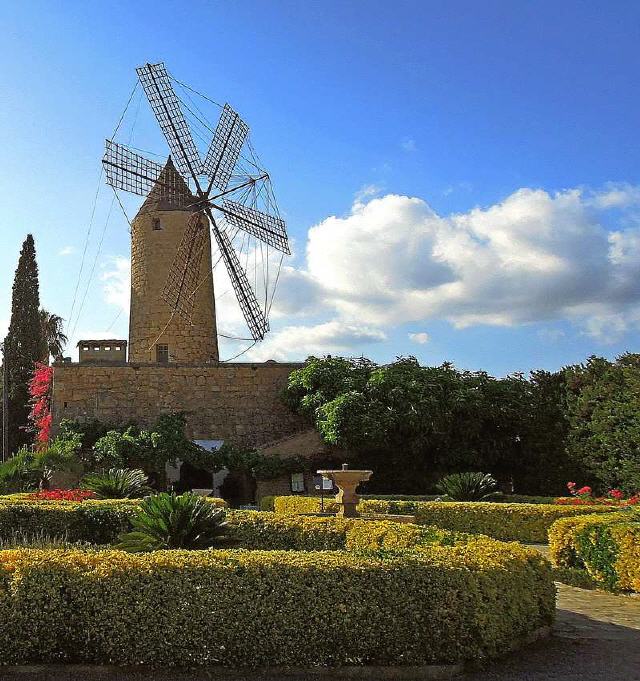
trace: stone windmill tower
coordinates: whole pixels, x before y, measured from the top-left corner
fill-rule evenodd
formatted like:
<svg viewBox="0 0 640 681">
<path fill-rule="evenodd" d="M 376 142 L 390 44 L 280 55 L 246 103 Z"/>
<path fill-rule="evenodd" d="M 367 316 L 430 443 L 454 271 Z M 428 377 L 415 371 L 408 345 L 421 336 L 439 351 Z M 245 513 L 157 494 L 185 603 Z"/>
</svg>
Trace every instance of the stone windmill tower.
<svg viewBox="0 0 640 681">
<path fill-rule="evenodd" d="M 107 141 L 103 161 L 107 182 L 116 191 L 120 189 L 146 198 L 132 224 L 132 262 L 129 361 L 136 363 L 218 363 L 218 336 L 251 343 L 238 357 L 264 338 L 269 329 L 269 313 L 283 258 L 290 253 L 285 223 L 280 216 L 268 173 L 262 168 L 249 140 L 249 127 L 229 104 L 219 105 L 206 98 L 221 109 L 215 129 L 179 98 L 173 86 L 175 82 L 161 63 L 141 66 L 136 70 L 143 90 L 172 154 L 164 167 L 112 139 Z M 213 233 L 217 250 L 215 264 L 222 264 L 251 337 L 217 334 L 212 269 L 211 237 Z M 213 133 L 206 153 L 201 154 L 194 141 L 185 111 Z"/>
<path fill-rule="evenodd" d="M 196 200 L 169 158 L 157 181 L 132 222 L 131 229 L 131 299 L 129 333 L 129 362 L 160 362 L 209 363 L 218 361 L 218 355 L 209 224 L 206 216 L 193 207 Z M 198 269 L 196 273 L 197 289 L 193 297 L 193 306 L 190 318 L 175 313 L 162 295 L 168 275 L 185 234 L 190 228 L 190 219 L 201 220 L 204 243 Z M 169 200 L 165 187 L 172 187 L 183 200 Z"/>
</svg>

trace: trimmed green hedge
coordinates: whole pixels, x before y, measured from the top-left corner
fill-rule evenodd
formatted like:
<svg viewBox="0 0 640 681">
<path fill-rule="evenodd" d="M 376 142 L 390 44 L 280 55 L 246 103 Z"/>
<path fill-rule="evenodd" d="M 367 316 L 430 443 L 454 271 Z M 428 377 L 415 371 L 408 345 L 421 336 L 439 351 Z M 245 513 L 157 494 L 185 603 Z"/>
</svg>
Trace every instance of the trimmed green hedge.
<svg viewBox="0 0 640 681">
<path fill-rule="evenodd" d="M 4 664 L 71 662 L 135 665 L 317 666 L 351 664 L 397 664 L 410 665 L 486 659 L 507 652 L 517 639 L 551 622 L 554 611 L 554 591 L 549 564 L 533 550 L 480 537 L 468 545 L 427 547 L 399 555 L 366 555 L 347 552 L 162 551 L 141 555 L 114 551 L 0 550 L 0 662 Z"/>
<path fill-rule="evenodd" d="M 611 590 L 626 590 L 640 592 L 640 512 L 630 510 L 610 514 L 606 516 L 596 515 L 589 515 L 559 520 L 554 523 L 549 533 L 551 557 L 555 565 L 562 568 L 583 568 L 599 584 Z"/>
<path fill-rule="evenodd" d="M 97 544 L 107 544 L 113 542 L 120 533 L 130 529 L 129 520 L 139 505 L 140 499 L 89 500 L 80 502 L 36 500 L 26 499 L 24 495 L 0 496 L 0 539 L 10 538 L 16 534 L 35 535 L 63 536 L 72 542 L 82 541 Z M 208 501 L 217 506 L 226 506 L 225 500 L 207 497 Z"/>
<path fill-rule="evenodd" d="M 284 516 L 269 512 L 243 511 L 230 511 L 227 515 L 227 540 L 240 547 L 263 550 L 301 550 L 306 551 L 325 550 L 376 551 L 380 550 L 393 551 L 412 549 L 428 545 L 452 545 L 469 542 L 477 536 L 451 532 L 433 527 L 425 527 L 412 524 L 401 524 L 385 520 L 377 521 L 332 517 Z"/>
<path fill-rule="evenodd" d="M 560 518 L 596 513 L 610 513 L 616 511 L 614 506 L 567 506 L 555 504 L 539 504 L 480 502 L 421 502 L 405 501 L 361 500 L 358 507 L 359 512 L 363 514 L 415 515 L 417 524 L 430 525 L 452 531 L 484 534 L 501 540 L 531 543 L 547 543 L 548 532 L 553 523 Z M 286 496 L 275 498 L 274 502 L 276 513 L 288 515 L 319 512 L 319 499 L 314 497 Z M 335 501 L 328 505 L 325 499 L 325 510 L 336 511 Z"/>
</svg>

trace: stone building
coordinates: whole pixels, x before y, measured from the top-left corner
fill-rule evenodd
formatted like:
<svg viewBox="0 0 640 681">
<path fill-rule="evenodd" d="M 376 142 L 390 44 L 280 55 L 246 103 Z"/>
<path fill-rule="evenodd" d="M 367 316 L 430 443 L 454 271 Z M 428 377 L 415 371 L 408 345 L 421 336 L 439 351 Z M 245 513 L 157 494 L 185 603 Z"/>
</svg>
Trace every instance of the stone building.
<svg viewBox="0 0 640 681">
<path fill-rule="evenodd" d="M 127 360 L 122 353 L 108 362 L 87 361 L 87 354 L 106 356 L 106 342 L 86 342 L 80 346 L 81 363 L 56 363 L 54 373 L 52 411 L 54 432 L 62 419 L 98 420 L 110 423 L 136 422 L 143 426 L 151 425 L 161 413 L 184 411 L 187 417 L 187 435 L 194 440 L 216 441 L 221 440 L 258 448 L 301 431 L 308 427 L 281 402 L 280 394 L 292 369 L 302 366 L 296 363 L 220 363 L 218 351 L 209 225 L 205 224 L 206 244 L 201 262 L 191 323 L 173 312 L 162 296 L 165 280 L 194 211 L 187 205 L 177 207 L 164 201 L 161 188 L 157 184 L 146 199 L 132 223 L 131 236 L 131 301 Z M 159 180 L 164 186 L 185 184 L 169 159 Z"/>
</svg>

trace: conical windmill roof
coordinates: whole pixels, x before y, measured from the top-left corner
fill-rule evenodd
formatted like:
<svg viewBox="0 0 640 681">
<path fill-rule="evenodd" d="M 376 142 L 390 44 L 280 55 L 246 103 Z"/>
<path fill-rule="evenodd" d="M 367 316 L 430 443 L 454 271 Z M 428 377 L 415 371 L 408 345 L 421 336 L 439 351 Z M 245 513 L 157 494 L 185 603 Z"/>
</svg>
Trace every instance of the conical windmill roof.
<svg viewBox="0 0 640 681">
<path fill-rule="evenodd" d="M 195 210 L 194 203 L 198 200 L 192 193 L 184 179 L 176 169 L 170 155 L 155 184 L 137 214 L 159 211 L 182 210 Z"/>
</svg>

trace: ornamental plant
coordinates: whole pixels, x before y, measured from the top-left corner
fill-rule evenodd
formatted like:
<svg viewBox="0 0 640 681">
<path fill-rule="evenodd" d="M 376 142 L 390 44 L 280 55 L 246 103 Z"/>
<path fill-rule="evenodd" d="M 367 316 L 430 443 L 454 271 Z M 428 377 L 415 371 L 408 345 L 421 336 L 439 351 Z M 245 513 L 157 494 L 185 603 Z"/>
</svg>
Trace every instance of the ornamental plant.
<svg viewBox="0 0 640 681">
<path fill-rule="evenodd" d="M 53 489 L 49 490 L 42 490 L 29 495 L 27 498 L 32 500 L 43 501 L 60 501 L 81 502 L 88 499 L 92 499 L 96 497 L 95 493 L 91 490 L 79 489 L 63 490 L 65 489 Z"/>
<path fill-rule="evenodd" d="M 446 499 L 456 501 L 488 501 L 494 499 L 498 492 L 498 487 L 497 482 L 492 475 L 479 472 L 464 472 L 449 475 L 444 477 L 437 483 L 436 487 L 440 492 L 444 494 Z"/>
<path fill-rule="evenodd" d="M 139 498 L 149 492 L 148 479 L 144 472 L 139 469 L 119 469 L 113 468 L 108 471 L 85 476 L 83 480 L 83 485 L 99 499 L 112 499 Z"/>
<path fill-rule="evenodd" d="M 49 443 L 52 419 L 50 407 L 50 403 L 53 375 L 53 368 L 42 363 L 36 363 L 34 372 L 29 384 L 29 391 L 31 407 L 29 418 L 35 431 L 36 448 L 42 449 Z"/>
<path fill-rule="evenodd" d="M 207 549 L 217 544 L 226 529 L 225 511 L 214 506 L 201 497 L 188 493 L 179 496 L 174 493 L 160 493 L 143 499 L 137 513 L 131 520 L 133 531 L 120 535 L 120 541 L 116 548 L 135 553 L 167 549 Z"/>
</svg>

